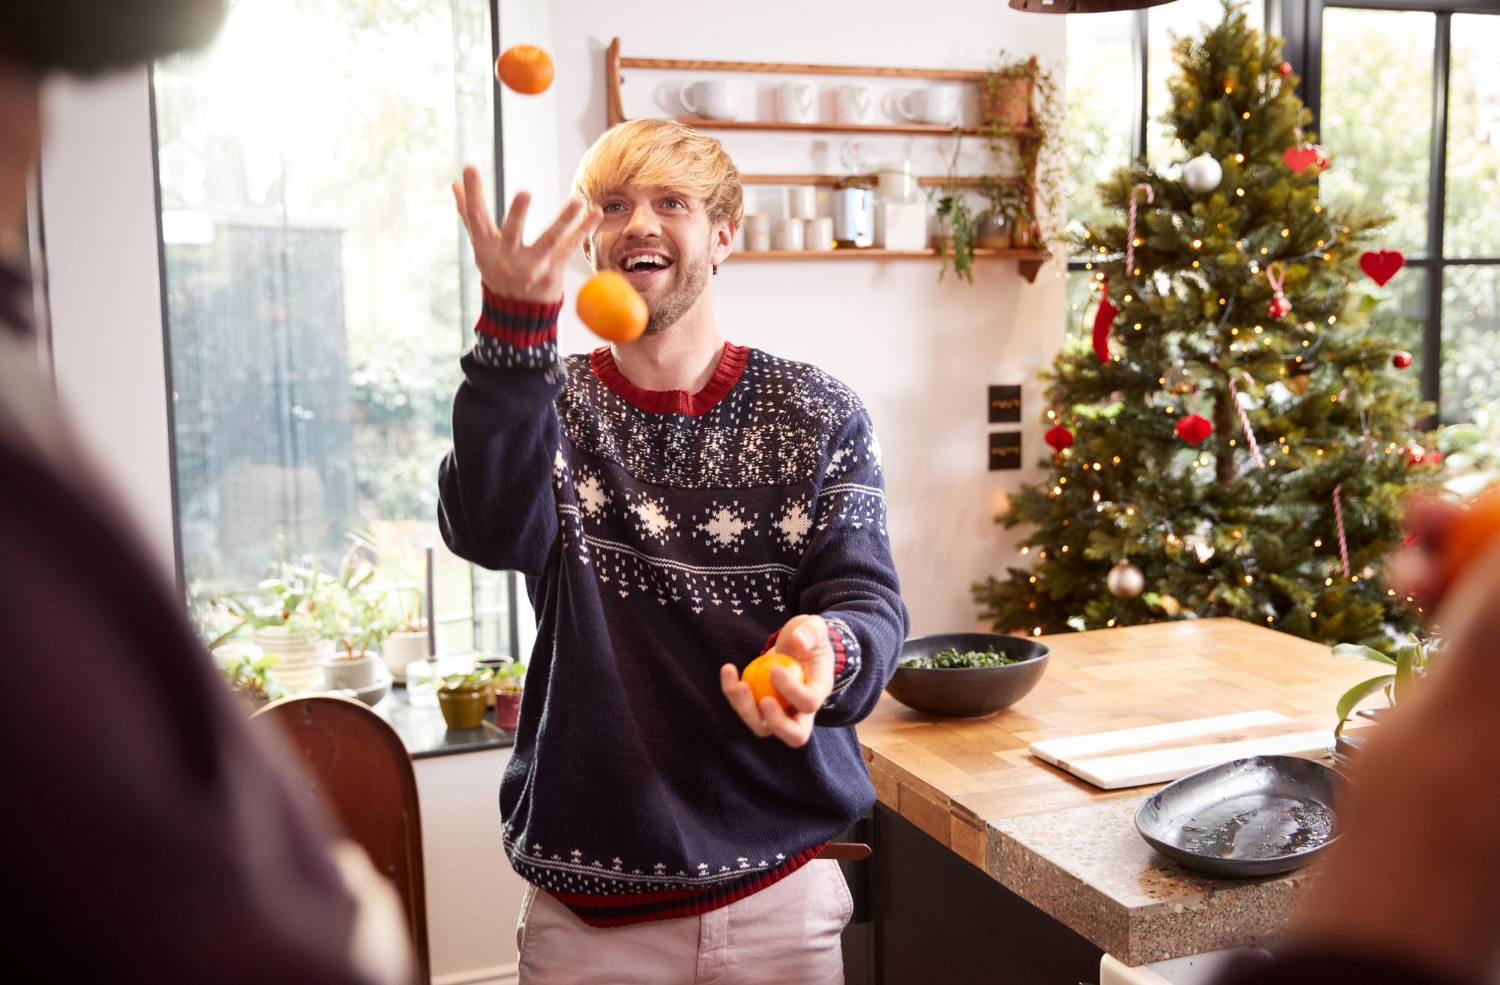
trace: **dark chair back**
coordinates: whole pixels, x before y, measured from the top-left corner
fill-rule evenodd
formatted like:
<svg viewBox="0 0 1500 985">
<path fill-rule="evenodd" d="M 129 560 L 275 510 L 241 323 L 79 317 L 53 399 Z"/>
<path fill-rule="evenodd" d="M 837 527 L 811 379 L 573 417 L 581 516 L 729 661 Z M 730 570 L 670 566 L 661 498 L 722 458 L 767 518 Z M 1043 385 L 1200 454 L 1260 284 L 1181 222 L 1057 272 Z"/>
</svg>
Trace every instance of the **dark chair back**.
<svg viewBox="0 0 1500 985">
<path fill-rule="evenodd" d="M 287 699 L 269 705 L 253 717 L 279 728 L 305 771 L 307 796 L 325 801 L 349 838 L 364 848 L 378 872 L 391 881 L 401 899 L 408 923 L 422 984 L 430 981 L 421 824 L 413 762 L 400 738 L 386 721 L 361 702 L 329 695 L 312 695 Z"/>
</svg>

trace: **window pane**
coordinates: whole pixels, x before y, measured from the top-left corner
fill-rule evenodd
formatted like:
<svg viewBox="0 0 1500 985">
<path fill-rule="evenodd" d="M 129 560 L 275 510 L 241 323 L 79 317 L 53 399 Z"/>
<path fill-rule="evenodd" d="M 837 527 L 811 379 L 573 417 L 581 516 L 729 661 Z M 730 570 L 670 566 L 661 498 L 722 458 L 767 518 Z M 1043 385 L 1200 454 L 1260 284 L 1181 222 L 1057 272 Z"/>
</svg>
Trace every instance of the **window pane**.
<svg viewBox="0 0 1500 985">
<path fill-rule="evenodd" d="M 1482 407 L 1495 408 L 1500 396 L 1500 266 L 1449 266 L 1444 273 L 1444 289 L 1441 393 L 1443 418 L 1447 421 L 1472 419 L 1475 411 Z"/>
<path fill-rule="evenodd" d="M 1430 13 L 1328 8 L 1323 19 L 1322 121 L 1319 141 L 1332 152 L 1332 164 L 1320 179 L 1324 201 L 1386 212 L 1394 216 L 1383 245 L 1412 255 L 1426 255 L 1435 19 Z"/>
<path fill-rule="evenodd" d="M 1423 341 L 1426 324 L 1426 293 L 1429 273 L 1424 269 L 1408 266 L 1400 271 L 1384 288 L 1378 287 L 1371 281 L 1361 278 L 1365 293 L 1381 301 L 1372 311 L 1370 322 L 1372 331 L 1400 341 L 1413 357 L 1413 364 L 1405 372 L 1414 380 L 1420 380 L 1423 363 Z"/>
<path fill-rule="evenodd" d="M 1494 54 L 1500 47 L 1500 15 L 1455 15 L 1452 22 L 1452 36 L 1446 188 L 1445 253 L 1450 257 L 1500 256 L 1500 229 L 1493 206 L 1500 189 L 1500 65 Z"/>
<path fill-rule="evenodd" d="M 1161 120 L 1169 108 L 1168 80 L 1178 72 L 1175 47 L 1177 37 L 1198 37 L 1205 33 L 1205 28 L 1220 23 L 1223 13 L 1221 0 L 1177 0 L 1172 3 L 1147 9 L 1148 43 L 1147 150 L 1149 161 L 1159 166 L 1178 158 L 1173 147 L 1176 137 Z M 1264 0 L 1252 0 L 1247 6 L 1247 17 L 1250 27 L 1260 29 L 1264 23 Z"/>
<path fill-rule="evenodd" d="M 208 588 L 253 586 L 280 551 L 318 554 L 326 565 L 335 562 L 352 527 L 417 546 L 438 544 L 438 613 L 471 610 L 467 565 L 443 551 L 435 525 L 436 467 L 449 442 L 450 403 L 459 378 L 458 358 L 479 308 L 479 283 L 446 187 L 465 161 L 478 165 L 493 189 L 493 114 L 487 0 L 410 0 L 402 3 L 354 4 L 327 0 L 238 0 L 212 49 L 158 63 L 154 72 L 177 456 L 177 485 L 186 569 L 191 581 Z M 450 641 L 471 631 L 450 624 Z"/>
<path fill-rule="evenodd" d="M 1129 82 L 1136 53 L 1133 41 L 1133 15 L 1127 11 L 1066 18 L 1066 118 L 1070 220 L 1083 223 L 1113 219 L 1113 214 L 1099 206 L 1096 186 L 1130 163 L 1131 125 L 1138 93 Z"/>
</svg>

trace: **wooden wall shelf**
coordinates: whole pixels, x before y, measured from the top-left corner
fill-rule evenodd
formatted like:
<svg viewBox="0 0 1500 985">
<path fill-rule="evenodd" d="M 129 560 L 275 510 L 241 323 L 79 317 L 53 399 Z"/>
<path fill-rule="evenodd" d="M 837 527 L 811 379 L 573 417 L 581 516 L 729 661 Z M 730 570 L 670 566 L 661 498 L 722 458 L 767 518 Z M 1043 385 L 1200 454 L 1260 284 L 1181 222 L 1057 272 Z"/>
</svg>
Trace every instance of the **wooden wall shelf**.
<svg viewBox="0 0 1500 985">
<path fill-rule="evenodd" d="M 620 91 L 622 69 L 871 77 L 955 82 L 983 85 L 991 74 L 983 71 L 789 63 L 622 57 L 620 39 L 613 38 L 605 53 L 606 109 L 609 127 L 626 121 Z M 955 127 L 935 124 L 907 123 L 856 124 L 828 122 L 800 123 L 679 118 L 679 122 L 704 130 L 758 132 L 881 134 L 944 136 L 954 134 Z M 752 261 L 937 259 L 940 251 L 932 249 L 910 251 L 848 248 L 829 251 L 739 251 L 730 256 Z M 1022 276 L 1031 283 L 1051 254 L 1041 249 L 976 249 L 976 259 L 1014 259 Z M 842 179 L 840 175 L 765 174 L 740 176 L 744 184 L 836 186 Z M 1035 174 L 999 179 L 1001 183 L 1020 188 L 1036 212 Z M 1041 139 L 1037 127 L 1012 127 L 1003 134 L 1024 143 Z M 932 187 L 948 184 L 947 177 L 919 177 L 921 186 Z M 981 177 L 960 177 L 956 183 L 965 188 L 982 187 Z M 986 126 L 956 128 L 966 135 L 988 134 Z"/>
<path fill-rule="evenodd" d="M 751 251 L 741 250 L 731 253 L 729 261 L 833 261 L 937 259 L 939 255 L 938 249 L 910 250 L 889 250 L 877 248 L 840 248 L 829 251 L 799 251 L 777 250 Z M 1013 259 L 1017 261 L 1019 272 L 1029 283 L 1033 283 L 1040 269 L 1050 257 L 1049 252 L 1032 249 L 993 249 L 979 248 L 974 251 L 977 259 Z"/>
<path fill-rule="evenodd" d="M 787 174 L 741 174 L 741 183 L 747 185 L 774 185 L 835 187 L 849 176 L 837 175 Z M 950 181 L 945 176 L 922 176 L 917 179 L 919 185 L 925 187 L 946 186 Z M 957 186 L 969 188 L 982 187 L 986 179 L 978 176 L 961 176 L 955 179 Z M 1023 188 L 1027 185 L 1023 178 L 1013 176 L 993 179 L 997 184 Z M 876 174 L 856 176 L 873 182 L 877 179 Z"/>
</svg>

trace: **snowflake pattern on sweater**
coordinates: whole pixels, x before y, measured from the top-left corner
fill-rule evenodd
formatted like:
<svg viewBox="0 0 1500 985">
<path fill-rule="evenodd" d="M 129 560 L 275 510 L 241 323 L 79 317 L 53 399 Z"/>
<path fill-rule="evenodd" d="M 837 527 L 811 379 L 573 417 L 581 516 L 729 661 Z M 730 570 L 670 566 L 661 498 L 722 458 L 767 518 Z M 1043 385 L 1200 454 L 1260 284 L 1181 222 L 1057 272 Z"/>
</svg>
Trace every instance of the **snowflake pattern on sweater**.
<svg viewBox="0 0 1500 985">
<path fill-rule="evenodd" d="M 817 368 L 738 346 L 726 346 L 712 381 L 699 394 L 642 392 L 623 379 L 607 348 L 557 361 L 554 308 L 519 305 L 488 297 L 454 410 L 455 446 L 442 468 L 440 522 L 449 547 L 479 564 L 525 572 L 539 622 L 515 749 L 500 791 L 506 849 L 516 870 L 597 927 L 686 915 L 730 903 L 791 873 L 868 809 L 874 798 L 852 726 L 872 708 L 895 665 L 908 624 L 889 550 L 881 455 L 868 416 L 851 390 Z M 717 667 L 726 662 L 743 667 L 792 614 L 822 614 L 836 655 L 834 687 L 807 747 L 797 750 L 750 734 L 719 691 Z"/>
</svg>

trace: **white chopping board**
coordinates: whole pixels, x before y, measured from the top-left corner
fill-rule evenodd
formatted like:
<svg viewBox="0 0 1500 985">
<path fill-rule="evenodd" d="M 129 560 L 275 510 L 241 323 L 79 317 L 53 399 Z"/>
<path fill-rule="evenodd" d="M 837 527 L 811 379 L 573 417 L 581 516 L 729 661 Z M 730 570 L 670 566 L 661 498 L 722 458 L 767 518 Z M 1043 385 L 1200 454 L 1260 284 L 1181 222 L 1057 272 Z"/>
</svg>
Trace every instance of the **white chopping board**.
<svg viewBox="0 0 1500 985">
<path fill-rule="evenodd" d="M 1332 728 L 1314 729 L 1309 721 L 1293 719 L 1267 709 L 1072 737 L 1038 741 L 1029 745 L 1030 753 L 1105 790 L 1171 781 L 1219 763 L 1256 755 L 1289 755 L 1312 759 L 1324 757 L 1335 741 Z"/>
</svg>

